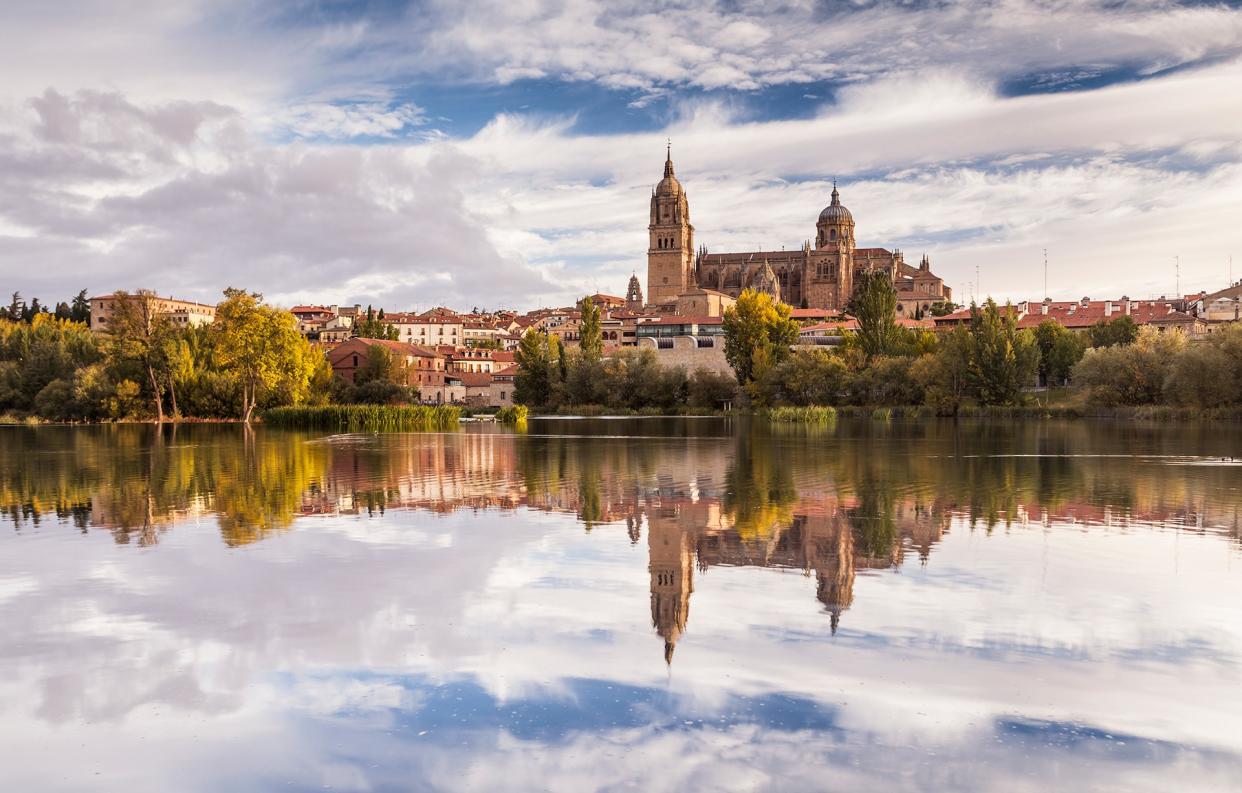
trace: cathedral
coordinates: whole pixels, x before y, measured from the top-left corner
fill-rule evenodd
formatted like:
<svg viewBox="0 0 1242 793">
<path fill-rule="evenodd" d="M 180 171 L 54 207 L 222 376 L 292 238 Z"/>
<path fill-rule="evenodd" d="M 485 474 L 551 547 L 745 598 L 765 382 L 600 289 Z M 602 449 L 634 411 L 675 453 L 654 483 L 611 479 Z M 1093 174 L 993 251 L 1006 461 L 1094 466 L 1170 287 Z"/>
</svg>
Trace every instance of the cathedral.
<svg viewBox="0 0 1242 793">
<path fill-rule="evenodd" d="M 951 290 L 932 272 L 926 255 L 916 267 L 906 264 L 900 250 L 855 247 L 855 220 L 842 202 L 834 182 L 830 204 L 819 213 L 814 244 L 808 240 L 794 250 L 710 253 L 705 246 L 695 249 L 687 195 L 675 175 L 670 151 L 666 153 L 663 177 L 653 190 L 650 203 L 647 297 L 651 306 L 672 306 L 680 295 L 696 287 L 720 292 L 735 298 L 746 288 L 761 291 L 795 307 L 841 311 L 851 299 L 855 282 L 861 274 L 879 271 L 889 275 L 898 294 L 898 316 L 923 316 L 935 302 L 951 300 Z"/>
</svg>

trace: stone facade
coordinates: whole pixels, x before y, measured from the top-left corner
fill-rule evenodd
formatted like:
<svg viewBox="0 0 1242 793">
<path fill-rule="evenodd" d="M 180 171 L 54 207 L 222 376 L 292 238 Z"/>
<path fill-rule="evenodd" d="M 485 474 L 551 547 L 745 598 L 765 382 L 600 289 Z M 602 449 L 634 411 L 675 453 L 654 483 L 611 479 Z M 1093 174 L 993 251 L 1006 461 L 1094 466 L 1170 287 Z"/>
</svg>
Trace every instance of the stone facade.
<svg viewBox="0 0 1242 793">
<path fill-rule="evenodd" d="M 906 264 L 901 251 L 881 248 L 857 248 L 855 242 L 855 225 L 851 212 L 841 203 L 839 192 L 834 184 L 830 203 L 818 216 L 814 246 L 809 240 L 794 250 L 710 253 L 705 246 L 693 252 L 693 227 L 689 222 L 688 198 L 674 172 L 670 156 L 665 162 L 664 177 L 652 193 L 648 259 L 648 303 L 654 306 L 673 305 L 678 295 L 697 286 L 736 298 L 746 288 L 765 292 L 792 306 L 836 310 L 844 308 L 851 298 L 857 276 L 879 270 L 892 278 L 902 316 L 918 316 L 927 311 L 933 303 L 951 300 L 951 290 L 932 272 L 926 255 L 918 267 Z"/>
<path fill-rule="evenodd" d="M 653 191 L 650 204 L 647 299 L 649 303 L 658 305 L 674 302 L 678 295 L 695 285 L 693 227 L 690 222 L 687 196 L 675 176 L 670 153 L 666 158 L 663 178 Z"/>
</svg>

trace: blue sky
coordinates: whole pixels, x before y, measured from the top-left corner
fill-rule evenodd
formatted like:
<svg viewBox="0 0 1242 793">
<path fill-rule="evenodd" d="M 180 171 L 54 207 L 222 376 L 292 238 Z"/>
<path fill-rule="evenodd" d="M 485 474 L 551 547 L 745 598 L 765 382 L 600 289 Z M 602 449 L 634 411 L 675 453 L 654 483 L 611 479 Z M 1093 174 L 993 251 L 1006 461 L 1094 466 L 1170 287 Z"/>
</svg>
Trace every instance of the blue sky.
<svg viewBox="0 0 1242 793">
<path fill-rule="evenodd" d="M 1242 261 L 1242 10 L 1237 3 L 1089 0 L 967 0 L 963 2 L 499 2 L 321 2 L 72 0 L 62 4 L 8 3 L 0 16 L 0 271 L 7 288 L 53 301 L 78 291 L 144 287 L 207 299 L 229 284 L 252 287 L 281 302 L 373 303 L 395 308 L 559 305 L 586 291 L 623 292 L 629 274 L 645 268 L 647 194 L 660 175 L 666 138 L 689 195 L 697 242 L 717 251 L 801 245 L 836 178 L 857 221 L 859 242 L 923 253 L 958 292 L 1018 299 L 1043 296 L 1043 249 L 1048 248 L 1052 296 L 1150 296 L 1226 285 L 1231 254 Z"/>
</svg>

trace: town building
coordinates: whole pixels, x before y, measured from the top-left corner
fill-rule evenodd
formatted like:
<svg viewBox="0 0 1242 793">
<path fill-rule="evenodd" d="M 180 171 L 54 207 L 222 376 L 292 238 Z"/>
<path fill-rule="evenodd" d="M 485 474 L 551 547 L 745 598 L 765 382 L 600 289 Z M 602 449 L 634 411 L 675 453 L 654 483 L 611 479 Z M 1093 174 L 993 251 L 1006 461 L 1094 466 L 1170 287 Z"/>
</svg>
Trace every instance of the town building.
<svg viewBox="0 0 1242 793">
<path fill-rule="evenodd" d="M 408 313 L 386 314 L 382 321 L 396 327 L 399 341 L 425 346 L 450 345 L 454 347 L 465 344 L 464 321 L 462 317 L 449 309 L 435 308 L 418 314 Z"/>
<path fill-rule="evenodd" d="M 839 192 L 834 183 L 830 204 L 819 213 L 814 240 L 790 250 L 710 253 L 705 245 L 696 250 L 687 194 L 676 177 L 670 153 L 666 153 L 664 176 L 652 191 L 650 204 L 647 292 L 649 306 L 672 307 L 680 295 L 696 287 L 720 292 L 736 299 L 747 288 L 764 292 L 792 306 L 842 310 L 850 300 L 859 275 L 883 271 L 894 283 L 901 315 L 922 316 L 936 303 L 951 300 L 951 290 L 932 270 L 926 255 L 917 266 L 907 265 L 900 250 L 855 247 L 855 223 L 851 212 L 841 203 Z"/>
<path fill-rule="evenodd" d="M 364 366 L 372 350 L 378 347 L 387 350 L 393 358 L 397 369 L 391 377 L 393 382 L 418 389 L 423 402 L 440 403 L 453 401 L 454 388 L 446 382 L 446 369 L 444 357 L 430 349 L 405 342 L 355 337 L 338 345 L 326 354 L 335 375 L 350 383 L 355 383 L 358 370 Z M 456 388 L 463 388 L 458 380 Z"/>
<path fill-rule="evenodd" d="M 732 369 L 725 356 L 725 341 L 723 321 L 720 317 L 693 317 L 670 315 L 640 323 L 636 328 L 637 347 L 655 350 L 658 361 L 664 366 L 681 367 L 690 372 L 697 370 L 707 370 L 722 374 L 732 374 Z"/>
<path fill-rule="evenodd" d="M 1016 315 L 1018 328 L 1035 328 L 1044 321 L 1050 320 L 1072 331 L 1085 333 L 1095 324 L 1127 316 L 1140 326 L 1151 326 L 1159 331 L 1180 330 L 1192 338 L 1201 336 L 1206 330 L 1206 322 L 1179 309 L 1185 302 L 1179 299 L 1133 300 L 1124 296 L 1118 299 L 1096 300 L 1086 297 L 1076 301 L 1023 301 L 1008 307 Z M 965 308 L 933 319 L 936 329 L 941 331 L 969 323 L 972 310 Z"/>
<path fill-rule="evenodd" d="M 122 301 L 150 300 L 153 315 L 167 319 L 179 327 L 192 327 L 214 322 L 216 314 L 216 306 L 169 297 L 150 295 L 112 293 L 107 295 L 93 297 L 89 299 L 90 313 L 89 327 L 95 332 L 107 332 L 114 312 Z"/>
</svg>

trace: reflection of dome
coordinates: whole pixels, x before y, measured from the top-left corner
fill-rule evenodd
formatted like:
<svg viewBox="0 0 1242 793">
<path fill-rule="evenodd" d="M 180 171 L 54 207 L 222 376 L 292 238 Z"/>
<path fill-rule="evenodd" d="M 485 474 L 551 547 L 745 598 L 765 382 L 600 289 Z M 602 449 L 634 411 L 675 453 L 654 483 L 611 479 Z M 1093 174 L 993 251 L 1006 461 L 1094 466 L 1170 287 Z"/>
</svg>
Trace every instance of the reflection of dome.
<svg viewBox="0 0 1242 793">
<path fill-rule="evenodd" d="M 852 215 L 848 209 L 840 203 L 839 193 L 834 182 L 834 186 L 831 196 L 831 201 L 830 205 L 822 210 L 819 216 L 820 222 L 837 223 L 846 223 L 853 224 L 853 220 Z"/>
</svg>

